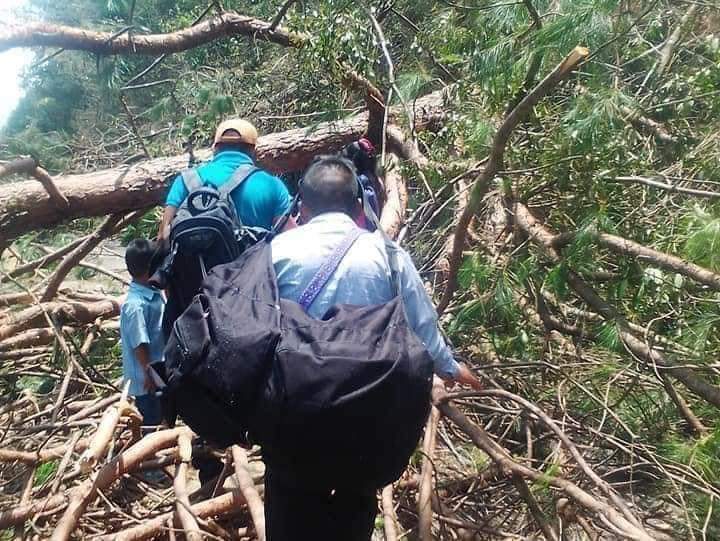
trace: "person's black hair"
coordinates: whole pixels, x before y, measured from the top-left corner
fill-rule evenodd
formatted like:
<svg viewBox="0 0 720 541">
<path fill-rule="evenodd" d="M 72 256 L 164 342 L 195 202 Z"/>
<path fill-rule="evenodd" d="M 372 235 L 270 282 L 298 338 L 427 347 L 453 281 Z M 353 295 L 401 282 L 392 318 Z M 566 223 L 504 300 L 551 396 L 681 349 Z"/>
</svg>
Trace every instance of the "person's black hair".
<svg viewBox="0 0 720 541">
<path fill-rule="evenodd" d="M 128 245 L 125 252 L 125 260 L 128 271 L 133 278 L 143 277 L 152 274 L 154 264 L 158 250 L 157 242 L 145 239 L 134 239 Z"/>
<path fill-rule="evenodd" d="M 255 146 L 244 143 L 238 143 L 218 143 L 215 147 L 215 151 L 216 153 L 224 151 L 238 151 L 248 155 L 252 158 L 255 158 Z"/>
<path fill-rule="evenodd" d="M 329 212 L 343 212 L 353 217 L 358 203 L 358 182 L 355 167 L 350 161 L 342 157 L 326 155 L 316 157 L 307 170 L 299 187 L 301 201 L 316 215 Z"/>
<path fill-rule="evenodd" d="M 368 155 L 365 150 L 360 145 L 357 141 L 345 146 L 341 153 L 341 156 L 351 161 L 354 165 L 358 174 L 363 174 L 369 176 L 377 176 L 377 157 Z"/>
</svg>

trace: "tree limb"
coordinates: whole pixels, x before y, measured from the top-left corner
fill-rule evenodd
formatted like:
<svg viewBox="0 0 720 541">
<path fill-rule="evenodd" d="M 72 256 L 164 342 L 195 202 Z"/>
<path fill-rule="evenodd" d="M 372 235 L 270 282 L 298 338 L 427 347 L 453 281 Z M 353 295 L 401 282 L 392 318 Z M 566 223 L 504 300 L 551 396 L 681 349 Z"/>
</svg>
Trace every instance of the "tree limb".
<svg viewBox="0 0 720 541">
<path fill-rule="evenodd" d="M 690 367 L 677 366 L 658 351 L 651 347 L 633 333 L 624 317 L 621 316 L 617 309 L 605 301 L 580 277 L 574 271 L 569 270 L 567 276 L 568 284 L 592 309 L 601 315 L 607 321 L 615 324 L 621 338 L 631 352 L 649 365 L 652 370 L 664 370 L 685 385 L 688 389 L 720 409 L 720 387 L 711 384 Z M 535 242 L 541 246 L 546 254 L 556 263 L 562 259 L 553 246 L 555 235 L 536 219 L 522 203 L 516 202 L 514 207 L 516 224 Z"/>
<path fill-rule="evenodd" d="M 393 495 L 393 488 L 392 483 L 383 488 L 381 496 L 385 541 L 398 541 L 398 531 L 397 520 L 394 508 Z"/>
<path fill-rule="evenodd" d="M 124 216 L 120 212 L 109 216 L 95 232 L 88 236 L 84 242 L 79 245 L 62 260 L 50 278 L 47 286 L 41 298 L 41 302 L 48 302 L 54 298 L 67 274 L 86 256 L 99 244 L 111 235 L 117 225 Z"/>
<path fill-rule="evenodd" d="M 594 236 L 598 244 L 616 253 L 632 256 L 648 262 L 665 270 L 681 274 L 690 278 L 715 290 L 720 291 L 720 275 L 710 270 L 687 261 L 677 256 L 658 251 L 631 240 L 605 233 L 598 233 Z M 553 243 L 556 248 L 569 243 L 575 235 L 561 235 L 557 236 Z"/>
<path fill-rule="evenodd" d="M 125 473 L 131 471 L 145 459 L 153 455 L 159 450 L 166 448 L 175 444 L 181 434 L 189 432 L 187 428 L 183 427 L 157 432 L 149 435 L 118 455 L 95 475 L 74 488 L 71 493 L 67 509 L 53 531 L 51 541 L 65 541 L 69 539 L 85 509 L 97 496 L 98 490 L 104 490 Z"/>
<path fill-rule="evenodd" d="M 541 481 L 562 491 L 579 504 L 604 518 L 628 539 L 634 539 L 644 541 L 650 541 L 654 539 L 642 528 L 627 520 L 624 515 L 607 503 L 598 499 L 573 483 L 561 477 L 547 475 L 514 461 L 501 446 L 494 442 L 487 432 L 467 419 L 457 408 L 446 401 L 446 392 L 440 388 L 433 388 L 433 402 L 438 409 L 472 439 L 473 443 L 486 453 L 509 475 L 516 474 L 533 481 Z"/>
<path fill-rule="evenodd" d="M 290 8 L 298 0 L 286 0 L 272 21 L 269 28 L 270 31 L 274 31 L 280 24 L 282 20 Z"/>
<path fill-rule="evenodd" d="M 0 325 L 0 342 L 30 328 L 44 326 L 46 311 L 60 324 L 80 325 L 93 323 L 99 318 L 109 318 L 119 315 L 120 309 L 120 298 L 89 303 L 73 302 L 63 302 L 45 303 L 27 308 L 21 311 L 10 314 Z"/>
<path fill-rule="evenodd" d="M 57 47 L 69 50 L 80 50 L 100 55 L 132 54 L 143 55 L 157 55 L 165 53 L 177 53 L 206 44 L 223 37 L 246 36 L 290 47 L 301 47 L 307 37 L 279 28 L 271 28 L 271 23 L 238 14 L 234 12 L 224 12 L 188 28 L 165 34 L 138 35 L 125 33 L 119 36 L 109 32 L 99 32 L 46 23 L 32 23 L 24 25 L 8 25 L 0 31 L 0 52 L 17 47 Z"/>
<path fill-rule="evenodd" d="M 431 541 L 435 538 L 432 533 L 432 504 L 434 461 L 434 449 L 436 444 L 437 430 L 440 417 L 440 411 L 433 405 L 430 415 L 426 424 L 423 442 L 423 456 L 421 470 L 421 477 L 420 492 L 418 498 L 418 537 L 420 541 Z"/>
<path fill-rule="evenodd" d="M 525 119 L 535 105 L 559 83 L 577 68 L 589 56 L 589 51 L 583 47 L 576 47 L 567 57 L 526 96 L 522 100 L 505 119 L 494 136 L 488 162 L 474 183 L 468 203 L 459 219 L 453 235 L 453 246 L 449 261 L 449 276 L 441 299 L 438 306 L 438 313 L 442 313 L 448 306 L 458 285 L 457 276 L 462 260 L 462 256 L 468 227 L 472 218 L 478 210 L 482 200 L 497 172 L 504 167 L 504 156 L 505 148 L 513 131 L 520 122 Z"/>
<path fill-rule="evenodd" d="M 248 460 L 246 452 L 241 447 L 234 445 L 231 449 L 236 478 L 240 489 L 247 503 L 255 529 L 255 531 L 258 541 L 265 541 L 266 537 L 265 528 L 265 516 L 263 502 L 255 486 L 251 475 L 248 469 Z"/>
<path fill-rule="evenodd" d="M 620 176 L 614 177 L 614 180 L 625 182 L 638 183 L 672 192 L 696 196 L 706 198 L 720 198 L 720 192 L 709 191 L 683 187 L 667 183 L 657 179 L 657 177 L 653 178 L 633 175 L 631 176 Z"/>
</svg>

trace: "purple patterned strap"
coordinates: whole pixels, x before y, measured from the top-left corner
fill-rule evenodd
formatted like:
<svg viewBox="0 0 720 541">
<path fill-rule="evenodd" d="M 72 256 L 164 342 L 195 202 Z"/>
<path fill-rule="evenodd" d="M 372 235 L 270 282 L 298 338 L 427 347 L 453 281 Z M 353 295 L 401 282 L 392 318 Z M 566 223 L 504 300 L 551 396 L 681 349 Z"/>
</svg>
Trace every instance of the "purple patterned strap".
<svg viewBox="0 0 720 541">
<path fill-rule="evenodd" d="M 339 265 L 343 258 L 356 240 L 364 231 L 356 226 L 348 233 L 316 273 L 311 281 L 298 299 L 298 303 L 306 313 L 320 292 L 326 284 Z"/>
</svg>

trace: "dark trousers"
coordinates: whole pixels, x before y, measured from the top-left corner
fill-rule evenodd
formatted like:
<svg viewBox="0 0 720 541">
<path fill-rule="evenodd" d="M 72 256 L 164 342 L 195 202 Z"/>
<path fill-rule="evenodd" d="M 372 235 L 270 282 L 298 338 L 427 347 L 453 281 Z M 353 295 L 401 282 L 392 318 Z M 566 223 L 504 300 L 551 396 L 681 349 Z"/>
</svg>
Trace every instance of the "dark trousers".
<svg viewBox="0 0 720 541">
<path fill-rule="evenodd" d="M 268 468 L 265 475 L 265 514 L 267 541 L 369 541 L 372 535 L 377 508 L 376 491 L 328 490 L 310 489 L 289 483 L 277 476 Z"/>
<path fill-rule="evenodd" d="M 162 415 L 160 398 L 154 394 L 145 394 L 147 395 L 135 396 L 135 403 L 140 413 L 143 417 L 143 426 L 154 426 L 159 425 L 162 421 Z"/>
</svg>

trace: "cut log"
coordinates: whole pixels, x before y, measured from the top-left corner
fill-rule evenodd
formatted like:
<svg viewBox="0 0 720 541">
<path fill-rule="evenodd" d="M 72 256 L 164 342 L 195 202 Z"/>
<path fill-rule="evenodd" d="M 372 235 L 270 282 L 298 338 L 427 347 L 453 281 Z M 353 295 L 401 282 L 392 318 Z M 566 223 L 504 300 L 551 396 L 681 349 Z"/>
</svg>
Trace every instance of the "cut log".
<svg viewBox="0 0 720 541">
<path fill-rule="evenodd" d="M 62 302 L 47 303 L 33 306 L 19 312 L 11 314 L 0 325 L 0 342 L 32 327 L 42 327 L 46 326 L 45 312 L 53 316 L 59 325 L 68 324 L 89 324 L 100 318 L 107 318 L 119 315 L 121 299 L 113 299 L 94 303 Z"/>
<path fill-rule="evenodd" d="M 70 202 L 67 208 L 59 208 L 51 199 L 44 188 L 35 181 L 26 181 L 0 185 L 0 242 L 9 241 L 32 230 L 47 228 L 75 218 L 101 216 L 121 212 L 127 212 L 162 203 L 170 181 L 176 173 L 187 166 L 187 156 L 182 155 L 149 160 L 130 165 L 84 174 L 55 176 L 55 183 Z M 343 120 L 322 123 L 312 128 L 302 128 L 266 135 L 259 139 L 257 150 L 259 164 L 275 173 L 303 170 L 315 154 L 334 152 L 363 134 L 367 128 L 368 116 L 364 113 Z M 437 91 L 415 101 L 415 130 L 430 129 L 438 126 L 446 116 L 443 106 L 445 91 Z M 198 152 L 199 159 L 206 159 L 211 155 L 209 150 Z M 395 115 L 401 112 L 398 108 L 393 110 Z"/>
</svg>

